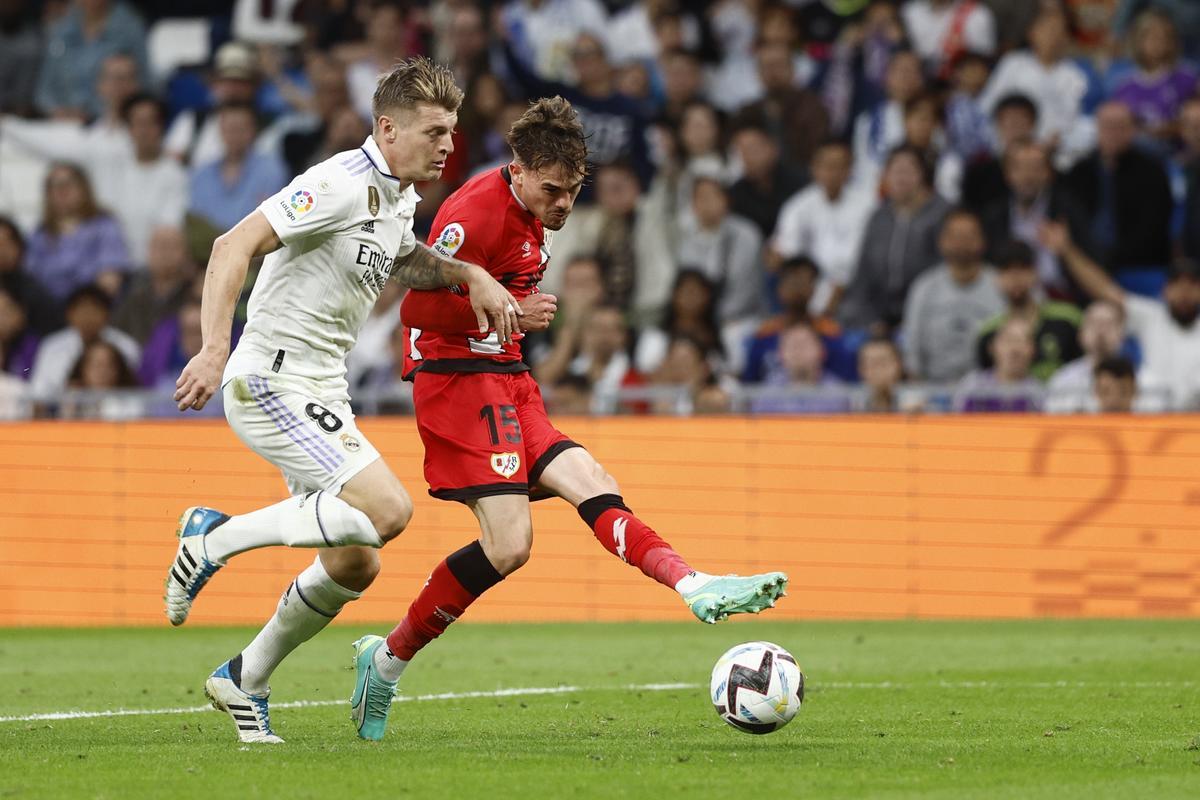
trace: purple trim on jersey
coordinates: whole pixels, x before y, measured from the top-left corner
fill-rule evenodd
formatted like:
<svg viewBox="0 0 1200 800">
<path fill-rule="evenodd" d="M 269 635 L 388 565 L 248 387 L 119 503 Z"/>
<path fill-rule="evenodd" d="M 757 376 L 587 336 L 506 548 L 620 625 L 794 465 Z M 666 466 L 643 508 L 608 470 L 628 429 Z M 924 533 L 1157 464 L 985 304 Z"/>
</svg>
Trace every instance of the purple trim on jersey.
<svg viewBox="0 0 1200 800">
<path fill-rule="evenodd" d="M 374 168 L 384 177 L 395 181 L 400 182 L 400 179 L 386 172 L 376 164 L 370 154 L 362 147 L 359 148 Z"/>
<path fill-rule="evenodd" d="M 351 176 L 357 176 L 365 173 L 372 169 L 372 164 L 368 161 L 358 166 L 351 168 L 347 168 Z"/>
<path fill-rule="evenodd" d="M 261 410 L 268 416 L 280 431 L 284 433 L 327 472 L 334 473 L 344 459 L 325 442 L 316 437 L 277 397 L 271 394 L 267 381 L 257 376 L 249 376 L 247 381 L 252 397 Z"/>
</svg>

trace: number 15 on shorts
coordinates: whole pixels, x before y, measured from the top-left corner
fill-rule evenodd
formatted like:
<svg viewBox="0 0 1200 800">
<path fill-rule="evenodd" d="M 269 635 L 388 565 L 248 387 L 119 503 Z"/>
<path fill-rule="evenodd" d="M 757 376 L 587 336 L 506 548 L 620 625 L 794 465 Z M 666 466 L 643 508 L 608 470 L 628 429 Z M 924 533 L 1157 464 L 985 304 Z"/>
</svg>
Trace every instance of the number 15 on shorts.
<svg viewBox="0 0 1200 800">
<path fill-rule="evenodd" d="M 520 424 L 516 414 L 516 407 L 512 405 L 501 405 L 497 406 L 488 404 L 481 407 L 478 418 L 486 424 L 491 444 L 495 446 L 500 445 L 502 428 L 504 441 L 513 444 L 522 442 Z"/>
</svg>

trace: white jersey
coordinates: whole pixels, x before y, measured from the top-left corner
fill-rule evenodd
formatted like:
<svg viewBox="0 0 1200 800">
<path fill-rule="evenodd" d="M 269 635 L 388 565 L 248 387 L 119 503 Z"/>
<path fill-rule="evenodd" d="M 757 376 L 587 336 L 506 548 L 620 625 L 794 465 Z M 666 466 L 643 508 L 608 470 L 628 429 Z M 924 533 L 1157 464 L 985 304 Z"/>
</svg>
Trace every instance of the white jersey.
<svg viewBox="0 0 1200 800">
<path fill-rule="evenodd" d="M 247 326 L 225 369 L 222 384 L 242 375 L 262 375 L 300 383 L 310 395 L 329 402 L 348 400 L 345 358 L 355 343 L 360 328 L 390 276 L 396 259 L 410 253 L 416 245 L 412 218 L 420 198 L 411 185 L 401 191 L 399 180 L 388 174 L 385 160 L 375 141 L 370 136 L 360 149 L 343 152 L 309 169 L 259 206 L 284 246 L 266 257 L 250 298 Z"/>
</svg>

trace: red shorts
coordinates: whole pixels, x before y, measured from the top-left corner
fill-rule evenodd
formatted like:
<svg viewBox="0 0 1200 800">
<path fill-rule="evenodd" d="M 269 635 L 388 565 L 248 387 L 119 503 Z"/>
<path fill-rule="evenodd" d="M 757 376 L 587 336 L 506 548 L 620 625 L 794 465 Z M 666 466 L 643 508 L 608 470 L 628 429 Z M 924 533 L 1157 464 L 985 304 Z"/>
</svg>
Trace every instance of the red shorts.
<svg viewBox="0 0 1200 800">
<path fill-rule="evenodd" d="M 417 426 L 425 448 L 424 472 L 432 497 L 465 502 L 487 496 L 505 494 L 529 494 L 545 467 L 562 451 L 579 446 L 554 427 L 549 420 L 538 385 L 529 373 L 441 373 L 418 372 L 414 379 L 414 398 Z"/>
</svg>

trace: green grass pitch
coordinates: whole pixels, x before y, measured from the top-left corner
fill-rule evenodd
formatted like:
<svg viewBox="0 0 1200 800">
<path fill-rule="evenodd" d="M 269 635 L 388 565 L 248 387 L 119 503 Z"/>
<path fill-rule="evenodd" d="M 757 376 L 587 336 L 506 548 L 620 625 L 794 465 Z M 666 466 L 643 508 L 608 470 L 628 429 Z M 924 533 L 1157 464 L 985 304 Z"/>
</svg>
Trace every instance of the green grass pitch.
<svg viewBox="0 0 1200 800">
<path fill-rule="evenodd" d="M 389 736 L 382 744 L 358 741 L 348 720 L 351 642 L 365 629 L 335 625 L 293 655 L 273 679 L 273 700 L 339 703 L 275 709 L 272 720 L 286 745 L 242 747 L 226 717 L 211 711 L 47 720 L 14 719 L 51 712 L 189 708 L 205 704 L 201 686 L 208 672 L 247 641 L 252 631 L 229 628 L 0 630 L 0 798 L 434 798 L 940 798 L 1200 798 L 1200 620 L 1127 621 L 771 623 L 765 619 L 710 627 L 697 624 L 458 625 L 414 662 L 401 684 L 405 696 L 558 687 L 558 693 L 415 700 L 394 706 Z M 716 657 L 735 642 L 770 639 L 793 651 L 807 675 L 808 691 L 801 715 L 781 732 L 755 737 L 733 730 L 718 719 L 707 699 L 707 676 Z M 690 684 L 687 688 L 626 688 L 667 683 Z"/>
</svg>

